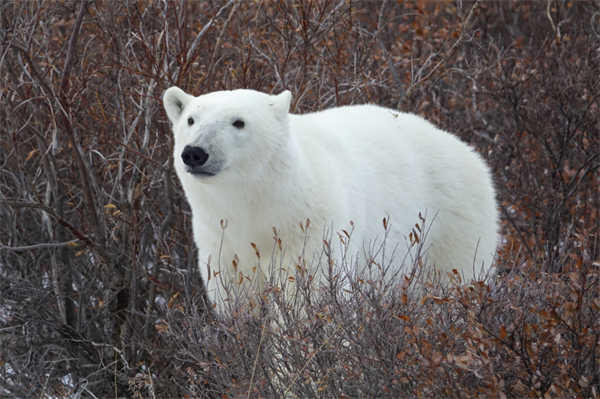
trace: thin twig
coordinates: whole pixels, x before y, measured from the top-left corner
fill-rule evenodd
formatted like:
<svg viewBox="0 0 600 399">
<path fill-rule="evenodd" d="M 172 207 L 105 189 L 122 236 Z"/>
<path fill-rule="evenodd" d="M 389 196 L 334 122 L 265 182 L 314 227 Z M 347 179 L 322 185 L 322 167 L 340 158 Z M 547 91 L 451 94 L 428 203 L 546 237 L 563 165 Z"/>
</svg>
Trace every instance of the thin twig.
<svg viewBox="0 0 600 399">
<path fill-rule="evenodd" d="M 341 328 L 341 324 L 337 324 L 336 329 L 332 331 L 330 336 L 328 336 L 318 348 L 312 353 L 311 353 L 301 369 L 296 373 L 294 377 L 290 383 L 286 388 L 283 394 L 283 397 L 286 397 L 291 388 L 300 377 L 308 366 L 308 365 L 316 355 L 322 351 L 329 343 L 331 339 Z"/>
<path fill-rule="evenodd" d="M 504 206 L 500 206 L 500 209 L 505 218 L 508 220 L 517 233 L 521 242 L 525 248 L 531 260 L 534 261 L 536 257 L 534 253 L 528 243 L 521 229 L 517 226 L 515 221 Z"/>
<path fill-rule="evenodd" d="M 469 26 L 470 26 L 471 22 L 474 12 L 479 6 L 481 0 L 476 0 L 476 1 L 471 8 L 461 27 L 461 31 L 459 36 L 447 52 L 445 56 L 423 77 L 409 87 L 407 91 L 407 96 L 410 96 L 414 88 L 418 86 L 429 79 L 438 69 L 450 59 L 454 53 L 458 46 L 462 41 Z"/>
<path fill-rule="evenodd" d="M 186 54 L 186 60 L 190 60 L 192 56 L 200 42 L 202 38 L 208 30 L 212 25 L 215 20 L 220 16 L 222 12 L 234 2 L 234 0 L 231 0 L 221 7 L 217 12 L 201 30 L 197 35 L 191 45 Z"/>
<path fill-rule="evenodd" d="M 225 32 L 232 18 L 240 3 L 239 1 L 235 0 L 233 7 L 232 7 L 228 16 L 226 20 L 216 41 L 216 42 L 211 59 L 209 63 L 209 69 L 206 75 L 206 79 L 210 80 L 216 64 L 216 59 L 217 53 L 221 48 L 221 42 Z"/>
<path fill-rule="evenodd" d="M 16 208 L 28 208 L 39 209 L 45 212 L 50 216 L 57 220 L 58 224 L 59 223 L 68 229 L 80 240 L 91 246 L 96 246 L 93 240 L 92 240 L 87 236 L 64 219 L 56 214 L 54 210 L 43 204 L 26 202 L 22 201 L 0 201 L 0 204 L 4 204 Z"/>
<path fill-rule="evenodd" d="M 561 38 L 560 25 L 555 24 L 555 23 L 551 15 L 551 10 L 552 0 L 547 0 L 546 15 L 548 19 L 549 20 L 556 37 L 559 42 Z"/>
<path fill-rule="evenodd" d="M 255 373 L 257 367 L 258 361 L 260 354 L 261 347 L 264 340 L 265 334 L 266 324 L 267 326 L 268 321 L 264 323 L 261 330 L 261 334 L 258 346 L 256 352 L 256 354 L 254 362 L 251 376 L 249 386 L 247 393 L 247 398 L 249 399 L 251 394 L 254 381 Z"/>
<path fill-rule="evenodd" d="M 82 22 L 87 9 L 87 1 L 81 1 L 80 6 L 79 12 L 68 44 L 68 48 L 65 61 L 65 67 L 62 74 L 60 88 L 61 92 L 64 93 L 66 92 L 66 87 L 70 74 L 73 62 L 72 61 L 75 47 L 79 34 Z"/>
<path fill-rule="evenodd" d="M 98 216 L 96 208 L 96 203 L 91 186 L 93 181 L 89 166 L 85 161 L 83 152 L 76 138 L 76 134 L 71 123 L 69 108 L 69 102 L 66 90 L 67 82 L 70 76 L 73 60 L 73 54 L 79 35 L 82 21 L 87 9 L 87 1 L 82 1 L 80 7 L 76 22 L 69 40 L 69 44 L 66 57 L 65 66 L 62 76 L 59 99 L 59 104 L 63 113 L 62 118 L 64 127 L 68 134 L 82 181 L 82 187 L 86 202 L 89 208 L 89 214 L 91 218 L 91 223 L 96 229 L 97 239 L 104 244 L 105 230 L 104 225 Z"/>
<path fill-rule="evenodd" d="M 46 243 L 41 243 L 29 245 L 12 247 L 14 246 L 8 246 L 0 243 L 0 250 L 19 251 L 25 251 L 39 249 L 55 248 L 76 245 L 79 240 L 75 239 L 66 242 Z"/>
</svg>

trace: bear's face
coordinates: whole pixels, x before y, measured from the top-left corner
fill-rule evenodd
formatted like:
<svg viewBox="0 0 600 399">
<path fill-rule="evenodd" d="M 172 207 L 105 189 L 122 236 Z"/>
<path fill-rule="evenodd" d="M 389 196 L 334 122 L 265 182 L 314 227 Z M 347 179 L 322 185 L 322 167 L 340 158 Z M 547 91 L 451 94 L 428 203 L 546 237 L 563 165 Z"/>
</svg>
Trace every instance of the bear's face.
<svg viewBox="0 0 600 399">
<path fill-rule="evenodd" d="M 276 154 L 287 141 L 288 131 L 288 115 L 291 98 L 290 91 L 285 91 L 278 95 L 270 95 L 251 90 L 220 91 L 197 97 L 188 94 L 176 87 L 171 87 L 164 94 L 163 101 L 166 112 L 172 124 L 175 138 L 174 161 L 176 169 L 181 176 L 186 174 L 208 181 L 217 176 L 248 176 L 251 170 L 254 176 L 269 163 L 269 154 Z"/>
</svg>

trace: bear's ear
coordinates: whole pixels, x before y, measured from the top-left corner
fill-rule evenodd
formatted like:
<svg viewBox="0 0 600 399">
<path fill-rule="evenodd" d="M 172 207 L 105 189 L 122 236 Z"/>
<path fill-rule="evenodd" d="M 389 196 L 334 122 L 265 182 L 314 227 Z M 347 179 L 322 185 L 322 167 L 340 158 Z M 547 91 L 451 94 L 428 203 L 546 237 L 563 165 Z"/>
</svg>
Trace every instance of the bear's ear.
<svg viewBox="0 0 600 399">
<path fill-rule="evenodd" d="M 187 105 L 194 97 L 186 93 L 178 87 L 173 86 L 165 91 L 163 98 L 163 105 L 170 120 L 174 125 L 178 121 L 183 111 Z"/>
<path fill-rule="evenodd" d="M 292 96 L 290 90 L 286 90 L 278 94 L 273 96 L 271 105 L 274 109 L 276 114 L 280 117 L 285 116 L 289 113 L 291 102 Z"/>
</svg>

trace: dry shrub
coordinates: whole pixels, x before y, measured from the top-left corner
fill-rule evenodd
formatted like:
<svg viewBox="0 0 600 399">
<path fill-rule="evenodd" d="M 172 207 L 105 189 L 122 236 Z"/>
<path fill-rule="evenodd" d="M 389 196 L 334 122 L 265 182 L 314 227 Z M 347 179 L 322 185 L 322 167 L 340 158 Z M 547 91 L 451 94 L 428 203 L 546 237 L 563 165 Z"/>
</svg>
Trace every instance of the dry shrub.
<svg viewBox="0 0 600 399">
<path fill-rule="evenodd" d="M 235 396 L 270 397 L 286 389 L 302 397 L 526 397 L 599 397 L 600 389 L 599 275 L 600 271 L 600 126 L 597 118 L 600 98 L 600 8 L 596 2 L 549 0 L 545 2 L 497 1 L 391 2 L 331 0 L 299 1 L 76 1 L 39 1 L 4 1 L 0 6 L 0 246 L 0 395 L 4 397 L 212 397 Z M 351 276 L 350 289 L 332 284 L 322 290 L 298 282 L 303 310 L 287 311 L 275 289 L 260 299 L 286 315 L 278 323 L 255 311 L 211 316 L 196 269 L 189 210 L 171 167 L 172 136 L 160 103 L 162 91 L 173 84 L 195 94 L 241 86 L 275 93 L 286 88 L 294 92 L 294 111 L 305 112 L 343 104 L 371 102 L 421 114 L 476 146 L 493 166 L 501 204 L 504 239 L 498 266 L 505 274 L 470 287 L 427 287 L 414 295 L 404 295 L 407 283 L 399 277 L 394 288 L 384 293 L 382 281 Z"/>
</svg>

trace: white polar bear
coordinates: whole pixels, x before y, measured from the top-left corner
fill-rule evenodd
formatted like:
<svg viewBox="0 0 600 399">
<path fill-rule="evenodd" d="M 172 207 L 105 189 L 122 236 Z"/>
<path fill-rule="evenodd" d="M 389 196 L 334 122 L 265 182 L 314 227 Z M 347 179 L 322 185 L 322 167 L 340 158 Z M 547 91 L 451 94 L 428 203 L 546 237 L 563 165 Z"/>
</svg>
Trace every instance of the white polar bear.
<svg viewBox="0 0 600 399">
<path fill-rule="evenodd" d="M 195 97 L 174 86 L 164 93 L 163 102 L 175 135 L 174 158 L 175 168 L 192 210 L 194 239 L 198 249 L 198 260 L 209 298 L 218 305 L 222 305 L 227 295 L 222 288 L 222 283 L 253 281 L 259 290 L 268 274 L 268 260 L 274 248 L 273 227 L 281 239 L 291 270 L 303 250 L 318 250 L 321 246 L 324 232 L 331 226 L 335 232 L 353 225 L 352 241 L 357 250 L 383 234 L 382 218 L 392 218 L 388 239 L 408 249 L 408 235 L 419 220 L 419 212 L 431 218 L 427 241 L 426 262 L 444 273 L 456 267 L 470 281 L 475 271 L 491 267 L 498 241 L 498 211 L 490 169 L 474 150 L 454 136 L 437 128 L 420 117 L 373 105 L 346 106 L 303 115 L 289 114 L 291 92 L 285 91 L 276 96 L 250 90 L 219 91 Z M 298 226 L 310 218 L 310 236 L 305 235 Z M 262 260 L 257 257 L 254 246 L 260 251 Z"/>
</svg>

